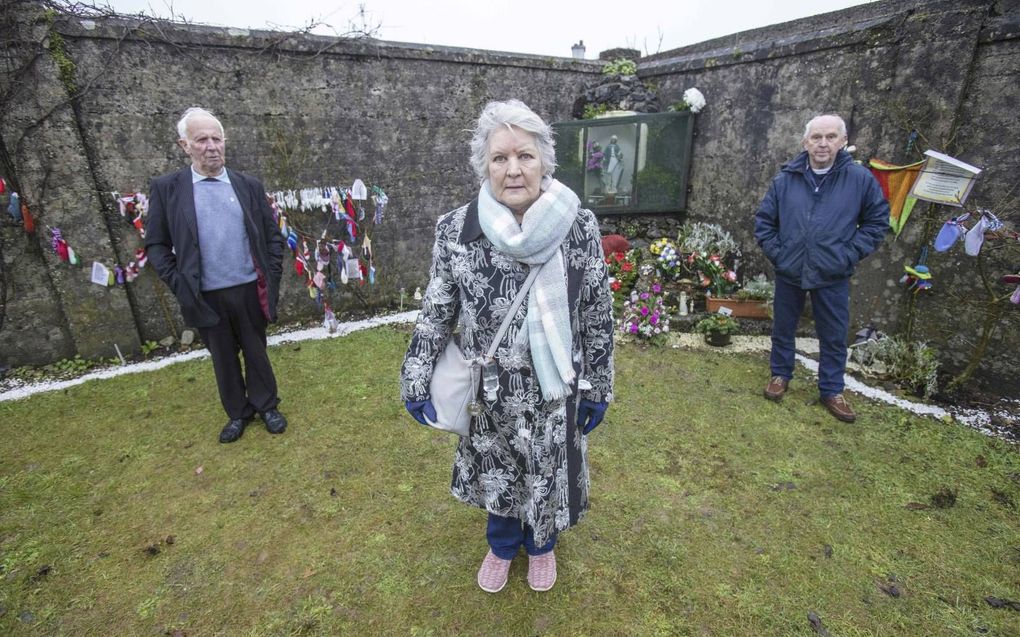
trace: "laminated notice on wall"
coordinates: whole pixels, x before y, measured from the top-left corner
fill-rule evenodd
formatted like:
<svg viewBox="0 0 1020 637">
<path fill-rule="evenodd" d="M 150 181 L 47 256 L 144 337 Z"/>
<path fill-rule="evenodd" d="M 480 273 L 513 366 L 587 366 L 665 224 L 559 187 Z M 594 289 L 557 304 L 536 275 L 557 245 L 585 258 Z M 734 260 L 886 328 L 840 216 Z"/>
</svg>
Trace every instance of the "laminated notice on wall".
<svg viewBox="0 0 1020 637">
<path fill-rule="evenodd" d="M 916 198 L 940 204 L 962 207 L 970 192 L 981 169 L 939 152 L 929 150 L 924 153 L 927 158 L 912 188 L 911 195 Z"/>
<path fill-rule="evenodd" d="M 94 261 L 92 265 L 91 281 L 96 284 L 105 286 L 109 286 L 111 277 L 109 269 L 104 264 Z"/>
<path fill-rule="evenodd" d="M 358 280 L 362 279 L 362 276 L 359 259 L 355 258 L 349 258 L 346 263 L 346 269 L 349 280 Z"/>
</svg>

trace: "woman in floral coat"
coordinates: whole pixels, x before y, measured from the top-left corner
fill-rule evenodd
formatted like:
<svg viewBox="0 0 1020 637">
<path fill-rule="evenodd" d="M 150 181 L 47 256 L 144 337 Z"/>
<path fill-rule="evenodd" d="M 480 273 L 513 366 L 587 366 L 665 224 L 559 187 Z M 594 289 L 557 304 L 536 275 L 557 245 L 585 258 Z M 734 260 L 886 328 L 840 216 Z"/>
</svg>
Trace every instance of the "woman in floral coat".
<svg viewBox="0 0 1020 637">
<path fill-rule="evenodd" d="M 402 396 L 410 413 L 423 425 L 436 416 L 428 391 L 433 366 L 451 338 L 458 338 L 465 357 L 484 355 L 532 267 L 541 269 L 495 353 L 498 387 L 494 395 L 480 392 L 481 413 L 472 420 L 470 435 L 461 439 L 456 451 L 451 491 L 457 499 L 488 511 L 487 538 L 490 547 L 477 574 L 480 588 L 495 593 L 505 586 L 511 561 L 523 545 L 529 557 L 528 583 L 534 590 L 549 590 L 556 580 L 555 543 L 559 532 L 577 523 L 588 509 L 587 434 L 602 421 L 613 392 L 613 329 L 611 296 L 597 221 L 571 190 L 552 178 L 556 160 L 551 128 L 519 100 L 489 103 L 480 115 L 471 144 L 471 163 L 481 182 L 478 198 L 438 219 L 430 280 L 402 370 Z"/>
</svg>

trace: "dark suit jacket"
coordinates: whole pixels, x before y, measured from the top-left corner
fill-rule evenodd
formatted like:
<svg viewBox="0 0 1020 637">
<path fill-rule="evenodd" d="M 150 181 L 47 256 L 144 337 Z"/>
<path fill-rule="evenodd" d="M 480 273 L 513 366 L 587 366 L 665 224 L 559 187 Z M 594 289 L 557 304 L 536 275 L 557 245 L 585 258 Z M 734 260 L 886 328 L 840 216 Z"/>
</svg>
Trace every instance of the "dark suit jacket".
<svg viewBox="0 0 1020 637">
<path fill-rule="evenodd" d="M 210 327 L 218 323 L 220 317 L 204 300 L 201 293 L 201 260 L 191 170 L 190 166 L 179 171 L 155 178 L 150 184 L 145 243 L 149 262 L 176 296 L 185 322 L 194 327 Z M 257 286 L 264 315 L 269 322 L 275 321 L 281 275 L 284 240 L 277 227 L 262 184 L 256 179 L 229 169 L 227 173 L 242 209 L 252 257 L 258 275 Z"/>
</svg>

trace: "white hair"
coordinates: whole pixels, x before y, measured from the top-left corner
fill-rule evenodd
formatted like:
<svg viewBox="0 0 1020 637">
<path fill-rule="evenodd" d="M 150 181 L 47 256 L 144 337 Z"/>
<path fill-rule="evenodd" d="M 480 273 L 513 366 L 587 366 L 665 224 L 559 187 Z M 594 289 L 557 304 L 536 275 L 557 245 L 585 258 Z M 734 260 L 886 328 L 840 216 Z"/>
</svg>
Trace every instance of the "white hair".
<svg viewBox="0 0 1020 637">
<path fill-rule="evenodd" d="M 185 110 L 177 124 L 177 131 L 180 139 L 187 139 L 187 126 L 189 121 L 195 117 L 201 116 L 210 118 L 216 122 L 220 130 L 221 134 L 224 134 L 224 129 L 222 123 L 209 111 L 200 107 L 190 107 Z"/>
<path fill-rule="evenodd" d="M 484 108 L 477 121 L 470 144 L 471 151 L 470 164 L 481 182 L 488 178 L 488 146 L 491 135 L 499 128 L 515 126 L 531 134 L 536 144 L 544 176 L 551 176 L 556 168 L 555 153 L 555 145 L 552 128 L 520 100 L 490 101 Z"/>
<path fill-rule="evenodd" d="M 808 139 L 812 125 L 816 123 L 819 119 L 828 117 L 835 118 L 838 122 L 840 135 L 845 138 L 847 135 L 847 128 L 843 119 L 838 114 L 822 114 L 813 118 L 806 124 L 803 136 L 801 141 L 805 141 Z"/>
</svg>

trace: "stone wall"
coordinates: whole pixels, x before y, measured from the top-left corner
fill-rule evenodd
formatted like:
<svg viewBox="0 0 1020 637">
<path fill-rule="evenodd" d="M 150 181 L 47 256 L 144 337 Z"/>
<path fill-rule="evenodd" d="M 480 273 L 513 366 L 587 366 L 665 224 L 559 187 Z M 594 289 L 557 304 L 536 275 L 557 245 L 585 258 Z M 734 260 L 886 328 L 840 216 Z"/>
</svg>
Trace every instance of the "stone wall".
<svg viewBox="0 0 1020 637">
<path fill-rule="evenodd" d="M 988 207 L 1020 227 L 1017 199 L 1020 161 L 1013 142 L 1020 132 L 1016 114 L 1020 80 L 1020 6 L 1017 2 L 966 1 L 942 2 L 880 2 L 709 41 L 639 60 L 639 77 L 658 86 L 662 105 L 678 101 L 686 87 L 699 87 L 709 102 L 697 119 L 688 205 L 689 220 L 719 221 L 744 244 L 745 272 L 769 269 L 753 240 L 753 212 L 779 166 L 798 152 L 804 123 L 817 113 L 834 112 L 844 115 L 857 159 L 879 158 L 899 164 L 920 159 L 919 151 L 905 152 L 910 130 L 920 131 L 919 146 L 946 152 L 985 169 L 967 204 Z M 945 254 L 932 253 L 927 261 L 935 274 L 935 292 L 916 299 L 914 337 L 940 349 L 946 369 L 959 371 L 972 353 L 983 318 L 985 296 L 974 258 L 965 256 L 961 246 Z M 954 210 L 921 203 L 897 240 L 891 236 L 877 253 L 863 263 L 853 281 L 852 330 L 871 323 L 888 332 L 903 330 L 910 296 L 898 282 L 905 263 L 914 263 L 921 246 L 930 241 Z M 1014 373 L 1015 353 L 1020 342 L 1018 308 L 1007 303 L 981 367 L 983 378 L 1001 392 L 1020 393 L 1020 376 Z M 1020 267 L 1020 250 L 986 250 L 983 260 L 993 280 Z M 993 288 L 1000 296 L 1012 290 L 995 283 Z"/>
<path fill-rule="evenodd" d="M 7 218 L 3 227 L 4 276 L 9 283 L 4 326 L 0 331 L 0 366 L 44 363 L 72 355 L 114 357 L 114 342 L 126 353 L 138 351 L 140 343 L 177 334 L 183 326 L 174 299 L 150 268 L 129 285 L 107 288 L 87 282 L 91 260 L 126 264 L 142 241 L 128 221 L 120 216 L 109 193 L 147 190 L 150 178 L 185 165 L 173 130 L 183 108 L 198 104 L 214 110 L 226 126 L 228 166 L 261 177 L 269 189 L 351 184 L 356 178 L 383 187 L 390 199 L 382 224 L 371 228 L 377 276 L 375 287 L 342 286 L 332 299 L 338 313 L 371 311 L 395 303 L 401 287 L 410 292 L 426 283 L 435 221 L 439 215 L 466 202 L 478 185 L 467 162 L 470 129 L 485 102 L 518 97 L 550 121 L 568 119 L 575 98 L 602 67 L 596 62 L 462 49 L 120 20 L 58 19 L 51 23 L 37 13 L 24 18 L 36 42 L 59 32 L 67 56 L 74 61 L 79 95 L 72 103 L 47 48 L 32 65 L 33 86 L 19 89 L 21 108 L 0 120 L 3 143 L 20 142 L 8 152 L 18 185 L 41 224 L 32 238 Z M 322 310 L 312 301 L 287 254 L 280 313 L 284 322 L 321 318 Z M 58 227 L 83 261 L 79 268 L 60 262 L 50 247 L 46 225 Z M 292 216 L 294 225 L 317 237 L 328 217 L 318 212 Z"/>
<path fill-rule="evenodd" d="M 468 200 L 476 185 L 467 163 L 468 130 L 485 101 L 518 96 L 551 121 L 570 119 L 576 97 L 601 80 L 601 62 L 462 49 L 102 18 L 45 17 L 22 2 L 18 43 L 2 53 L 9 68 L 24 66 L 31 71 L 20 78 L 0 74 L 0 95 L 12 95 L 0 116 L 0 173 L 15 177 L 41 224 L 36 236 L 27 236 L 8 218 L 0 226 L 0 246 L 6 290 L 0 334 L 0 366 L 46 362 L 74 355 L 113 356 L 113 342 L 129 352 L 182 328 L 173 299 L 149 270 L 129 286 L 105 288 L 88 283 L 87 271 L 57 261 L 44 226 L 59 226 L 85 261 L 127 262 L 141 240 L 115 208 L 108 192 L 146 189 L 149 178 L 184 165 L 172 130 L 182 108 L 199 103 L 219 113 L 227 129 L 229 166 L 260 176 L 269 188 L 351 183 L 355 178 L 384 187 L 391 199 L 385 220 L 373 233 L 379 281 L 374 288 L 344 289 L 334 301 L 342 313 L 391 305 L 401 287 L 411 291 L 426 281 L 433 225 L 438 215 Z M 873 156 L 896 162 L 914 158 L 904 151 L 908 132 L 917 128 L 927 145 L 985 168 L 972 200 L 1017 218 L 1016 204 L 1006 204 L 1020 167 L 1015 151 L 1020 19 L 1017 2 L 889 0 L 721 38 L 636 60 L 640 79 L 657 88 L 662 107 L 679 100 L 685 88 L 697 86 L 709 102 L 697 119 L 687 216 L 606 217 L 603 227 L 642 238 L 674 233 L 684 220 L 719 221 L 743 243 L 745 272 L 768 268 L 753 242 L 751 215 L 779 165 L 797 153 L 803 124 L 817 112 L 843 113 L 859 158 Z M 907 299 L 896 280 L 947 213 L 919 206 L 901 236 L 863 264 L 853 287 L 854 329 L 867 322 L 895 332 L 906 313 Z M 930 337 L 951 367 L 965 363 L 980 314 L 959 312 L 960 303 L 975 298 L 976 262 L 957 251 L 929 259 L 936 276 L 936 293 L 917 301 L 918 335 Z M 1020 337 L 1003 322 L 981 369 L 983 377 L 1020 394 L 1020 382 L 1010 368 Z M 286 257 L 282 320 L 306 320 L 320 315 Z M 318 231 L 325 218 L 310 214 L 296 220 L 305 228 Z M 1018 267 L 988 256 L 989 271 Z"/>
</svg>

